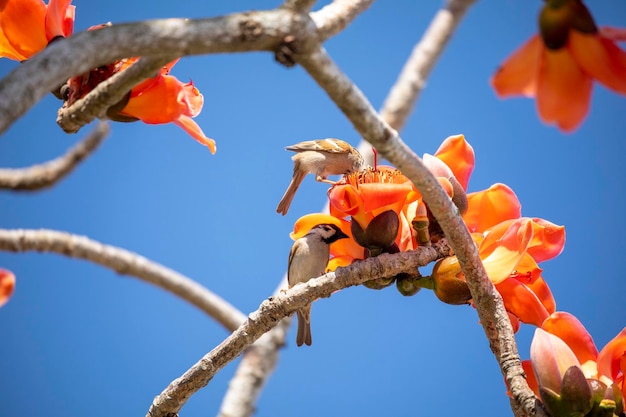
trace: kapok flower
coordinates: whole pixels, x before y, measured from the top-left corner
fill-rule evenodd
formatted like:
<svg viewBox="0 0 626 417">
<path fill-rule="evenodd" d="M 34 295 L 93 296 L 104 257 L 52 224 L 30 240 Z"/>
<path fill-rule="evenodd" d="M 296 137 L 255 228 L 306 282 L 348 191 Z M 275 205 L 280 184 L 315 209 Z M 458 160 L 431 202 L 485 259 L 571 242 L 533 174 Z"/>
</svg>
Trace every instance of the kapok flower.
<svg viewBox="0 0 626 417">
<path fill-rule="evenodd" d="M 48 43 L 58 37 L 66 37 L 72 35 L 75 13 L 75 6 L 70 5 L 71 0 L 50 0 L 48 6 L 41 0 L 4 0 L 0 8 L 0 56 L 19 61 L 26 60 L 46 47 Z"/>
<path fill-rule="evenodd" d="M 107 109 L 107 117 L 115 121 L 130 122 L 140 120 L 147 124 L 156 124 L 173 123 L 179 126 L 200 143 L 208 147 L 213 155 L 216 151 L 215 141 L 207 137 L 199 126 L 191 119 L 201 112 L 203 105 L 203 96 L 192 82 L 184 83 L 168 73 L 178 60 L 177 59 L 162 67 L 156 76 L 143 81 L 134 87 L 124 99 Z M 96 68 L 87 73 L 71 78 L 67 84 L 68 88 L 65 106 L 70 106 L 76 101 L 82 98 L 95 88 L 98 84 L 115 74 L 125 70 L 137 62 L 138 58 L 133 57 Z M 89 29 L 99 29 L 105 25 L 99 25 Z"/>
<path fill-rule="evenodd" d="M 623 400 L 626 395 L 624 387 L 624 376 L 626 372 L 626 327 L 598 353 L 592 338 L 579 320 L 569 312 L 556 312 L 550 315 L 536 332 L 531 345 L 531 360 L 522 362 L 527 373 L 532 363 L 532 377 L 528 379 L 529 385 L 542 400 L 553 416 L 570 415 L 573 411 L 585 416 L 593 407 L 609 412 L 601 415 L 622 415 L 624 408 Z"/>
<path fill-rule="evenodd" d="M 9 299 L 13 293 L 15 285 L 15 278 L 14 274 L 7 270 L 0 268 L 0 307 L 2 307 Z"/>
<path fill-rule="evenodd" d="M 593 80 L 597 80 L 608 88 L 620 94 L 626 95 L 626 52 L 617 46 L 616 41 L 623 41 L 626 36 L 626 29 L 610 28 L 598 29 L 590 13 L 581 0 L 547 0 L 540 14 L 540 34 L 534 36 L 506 60 L 491 79 L 491 83 L 499 97 L 523 96 L 536 98 L 539 116 L 546 124 L 555 124 L 563 131 L 570 132 L 578 127 L 588 112 Z"/>
<path fill-rule="evenodd" d="M 417 201 L 420 195 L 409 180 L 397 170 L 390 167 L 380 167 L 376 169 L 368 168 L 364 171 L 348 174 L 344 177 L 344 181 L 335 185 L 329 190 L 330 214 L 340 219 L 351 218 L 352 237 L 362 246 L 375 251 L 384 251 L 395 243 L 400 250 L 407 250 L 414 249 L 414 243 L 411 224 L 404 210 L 412 203 Z"/>
<path fill-rule="evenodd" d="M 203 96 L 192 82 L 183 83 L 169 73 L 170 69 L 178 61 L 176 60 L 161 69 L 158 75 L 142 82 L 131 90 L 129 101 L 119 114 L 136 118 L 148 124 L 156 124 L 173 123 L 179 126 L 200 143 L 208 147 L 213 155 L 216 151 L 215 141 L 207 137 L 199 126 L 191 119 L 201 112 L 204 101 Z"/>
<path fill-rule="evenodd" d="M 547 284 L 541 276 L 542 271 L 534 257 L 543 261 L 558 255 L 564 246 L 564 228 L 541 219 L 520 218 L 502 222 L 482 233 L 473 233 L 473 239 L 477 243 L 479 255 L 490 279 L 500 293 L 515 330 L 519 329 L 519 321 L 540 326 L 544 321 L 556 308 L 555 301 Z M 454 299 L 453 305 L 470 302 L 469 292 L 464 292 L 462 283 L 465 279 L 457 260 L 452 256 L 438 261 L 433 270 L 434 292 L 444 303 Z M 454 289 L 456 293 L 450 294 L 446 292 L 446 288 Z"/>
</svg>

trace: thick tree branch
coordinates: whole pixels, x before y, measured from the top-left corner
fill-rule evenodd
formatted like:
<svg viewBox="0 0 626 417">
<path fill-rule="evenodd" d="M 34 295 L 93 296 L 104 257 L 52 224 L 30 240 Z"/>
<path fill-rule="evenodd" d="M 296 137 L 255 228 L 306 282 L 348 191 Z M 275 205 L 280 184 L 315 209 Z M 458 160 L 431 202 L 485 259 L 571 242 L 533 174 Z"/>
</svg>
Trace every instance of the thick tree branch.
<svg viewBox="0 0 626 417">
<path fill-rule="evenodd" d="M 86 138 L 70 149 L 66 154 L 45 163 L 26 168 L 14 169 L 0 169 L 0 189 L 8 189 L 16 191 L 31 191 L 40 190 L 52 186 L 69 174 L 78 164 L 91 155 L 108 134 L 110 129 L 107 123 L 102 122 L 96 126 L 94 130 L 88 134 Z"/>
<path fill-rule="evenodd" d="M 106 118 L 107 109 L 117 103 L 136 85 L 146 79 L 155 75 L 161 67 L 173 60 L 169 58 L 160 58 L 144 57 L 127 69 L 114 75 L 100 84 L 84 97 L 69 107 L 58 109 L 57 124 L 67 133 L 75 133 L 83 126 L 97 118 L 102 119 Z"/>
<path fill-rule="evenodd" d="M 333 2 L 325 6 L 319 10 L 311 13 L 310 15 L 318 30 L 320 40 L 325 40 L 335 35 L 347 27 L 357 16 L 368 8 L 375 0 L 334 0 Z"/>
<path fill-rule="evenodd" d="M 526 382 L 514 338 L 514 334 L 500 295 L 490 281 L 484 269 L 476 248 L 466 227 L 451 201 L 436 179 L 423 164 L 418 156 L 402 141 L 397 132 L 388 125 L 375 111 L 364 95 L 336 65 L 321 47 L 314 53 L 296 56 L 296 61 L 304 67 L 348 118 L 363 138 L 369 142 L 388 160 L 405 174 L 417 187 L 448 238 L 451 246 L 458 257 L 467 281 L 482 324 L 493 352 L 510 387 L 514 397 L 530 415 L 535 413 L 535 397 Z"/>
<path fill-rule="evenodd" d="M 263 335 L 296 310 L 318 298 L 326 298 L 336 291 L 360 284 L 371 279 L 394 276 L 398 274 L 415 271 L 418 267 L 427 265 L 433 261 L 449 254 L 449 249 L 444 239 L 439 246 L 422 247 L 415 251 L 398 253 L 393 255 L 385 254 L 354 263 L 347 267 L 338 269 L 323 276 L 298 285 L 263 302 L 257 311 L 250 314 L 245 322 L 226 339 L 194 365 L 180 377 L 174 380 L 154 401 L 146 417 L 165 417 L 177 413 L 193 394 L 208 384 L 215 374 Z"/>
<path fill-rule="evenodd" d="M 133 276 L 163 289 L 178 296 L 206 313 L 230 331 L 236 330 L 247 317 L 225 300 L 210 291 L 195 281 L 166 267 L 151 261 L 135 253 L 119 248 L 103 244 L 85 237 L 52 230 L 12 230 L 0 229 L 0 250 L 15 252 L 35 251 L 42 252 L 53 252 L 73 258 L 85 259 L 113 270 L 120 274 Z"/>
</svg>

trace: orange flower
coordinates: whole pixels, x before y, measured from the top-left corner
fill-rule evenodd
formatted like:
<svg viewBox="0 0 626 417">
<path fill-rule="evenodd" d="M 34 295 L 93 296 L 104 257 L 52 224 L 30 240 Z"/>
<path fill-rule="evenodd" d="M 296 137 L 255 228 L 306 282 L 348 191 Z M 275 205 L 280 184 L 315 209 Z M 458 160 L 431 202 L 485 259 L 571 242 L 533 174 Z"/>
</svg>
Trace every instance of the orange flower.
<svg viewBox="0 0 626 417">
<path fill-rule="evenodd" d="M 12 294 L 14 290 L 15 284 L 15 278 L 14 274 L 9 271 L 0 268 L 0 308 L 8 301 Z"/>
<path fill-rule="evenodd" d="M 3 0 L 0 6 L 0 56 L 19 61 L 26 60 L 46 47 L 48 43 L 57 37 L 66 37 L 72 34 L 75 14 L 75 6 L 70 6 L 71 0 L 51 0 L 47 6 L 40 0 Z"/>
<path fill-rule="evenodd" d="M 504 184 L 497 183 L 485 190 L 467 194 L 468 202 L 468 208 L 465 214 L 463 214 L 463 219 L 470 232 L 483 232 L 489 228 L 494 226 L 503 221 L 521 217 L 521 205 L 513 190 Z"/>
<path fill-rule="evenodd" d="M 408 250 L 414 248 L 411 224 L 404 210 L 412 203 L 416 202 L 420 196 L 410 181 L 397 170 L 390 167 L 381 166 L 376 169 L 368 168 L 363 171 L 349 174 L 344 177 L 344 182 L 336 184 L 329 190 L 330 214 L 340 220 L 350 216 L 352 234 L 362 246 L 384 250 L 395 242 L 400 250 Z"/>
<path fill-rule="evenodd" d="M 514 329 L 519 329 L 519 321 L 540 326 L 556 307 L 552 293 L 541 275 L 541 271 L 533 255 L 544 261 L 557 255 L 564 245 L 564 228 L 540 219 L 520 218 L 513 220 L 502 222 L 482 233 L 473 233 L 473 237 L 478 246 L 479 255 L 489 277 L 502 297 Z M 438 261 L 433 270 L 433 280 L 436 294 L 441 301 L 456 300 L 453 304 L 461 304 L 470 301 L 469 295 L 464 295 L 462 286 L 459 281 L 465 280 L 455 256 Z M 447 294 L 443 288 L 453 288 L 456 294 Z M 562 239 L 555 238 L 560 232 Z"/>
<path fill-rule="evenodd" d="M 593 401 L 605 401 L 605 394 L 609 394 L 605 405 L 623 410 L 623 400 L 626 396 L 624 377 L 626 373 L 626 327 L 598 353 L 597 349 L 590 334 L 575 316 L 566 312 L 555 312 L 548 317 L 536 333 L 531 346 L 531 361 L 523 361 L 524 369 L 528 370 L 531 362 L 533 372 L 528 381 L 530 386 L 549 408 L 556 410 L 568 410 L 578 405 L 573 403 L 586 403 L 578 398 L 581 394 L 575 397 L 564 395 L 563 390 L 575 388 L 575 394 L 587 391 L 585 385 L 576 387 L 578 381 L 574 378 L 568 379 L 567 371 L 572 366 L 579 368 L 583 376 L 579 381 L 589 381 L 589 386 L 595 397 L 599 393 L 599 399 L 593 398 Z M 621 392 L 621 397 L 614 392 L 612 386 Z"/>
<path fill-rule="evenodd" d="M 540 118 L 547 124 L 555 124 L 563 131 L 572 131 L 578 127 L 588 112 L 592 86 L 592 80 L 596 80 L 615 92 L 626 95 L 626 53 L 616 45 L 616 41 L 624 40 L 626 34 L 624 29 L 610 28 L 598 29 L 589 12 L 580 0 L 548 0 L 540 15 L 540 26 L 541 34 L 534 36 L 503 63 L 490 81 L 499 97 L 520 96 L 535 97 Z"/>
<path fill-rule="evenodd" d="M 161 69 L 158 75 L 142 82 L 131 90 L 130 100 L 119 114 L 136 118 L 148 124 L 162 124 L 172 122 L 183 129 L 201 144 L 207 146 L 214 155 L 216 150 L 215 141 L 207 137 L 200 128 L 192 119 L 201 112 L 203 105 L 203 96 L 192 82 L 184 83 L 168 73 L 177 60 L 176 60 Z"/>
</svg>

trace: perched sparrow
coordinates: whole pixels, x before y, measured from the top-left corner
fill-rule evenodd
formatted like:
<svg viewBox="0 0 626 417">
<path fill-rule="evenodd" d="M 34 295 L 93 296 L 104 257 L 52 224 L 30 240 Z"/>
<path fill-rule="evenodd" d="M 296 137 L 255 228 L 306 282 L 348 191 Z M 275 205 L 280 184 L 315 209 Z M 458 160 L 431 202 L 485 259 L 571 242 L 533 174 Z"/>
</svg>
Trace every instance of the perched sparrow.
<svg viewBox="0 0 626 417">
<path fill-rule="evenodd" d="M 349 237 L 335 225 L 329 224 L 319 224 L 314 227 L 304 236 L 295 241 L 291 249 L 288 262 L 288 282 L 290 287 L 313 278 L 323 275 L 329 260 L 330 248 L 330 244 L 340 239 Z M 296 343 L 300 347 L 303 343 L 310 346 L 312 342 L 310 324 L 310 319 L 311 303 L 303 308 L 297 311 L 298 325 Z"/>
<path fill-rule="evenodd" d="M 288 210 L 296 191 L 301 183 L 306 174 L 311 173 L 316 175 L 316 180 L 320 182 L 327 182 L 333 184 L 335 183 L 326 179 L 330 175 L 341 175 L 362 169 L 364 161 L 359 151 L 351 146 L 347 142 L 337 139 L 332 138 L 319 140 L 301 142 L 285 148 L 287 150 L 297 152 L 292 158 L 294 162 L 294 169 L 291 182 L 276 209 L 277 213 L 286 214 Z"/>
</svg>

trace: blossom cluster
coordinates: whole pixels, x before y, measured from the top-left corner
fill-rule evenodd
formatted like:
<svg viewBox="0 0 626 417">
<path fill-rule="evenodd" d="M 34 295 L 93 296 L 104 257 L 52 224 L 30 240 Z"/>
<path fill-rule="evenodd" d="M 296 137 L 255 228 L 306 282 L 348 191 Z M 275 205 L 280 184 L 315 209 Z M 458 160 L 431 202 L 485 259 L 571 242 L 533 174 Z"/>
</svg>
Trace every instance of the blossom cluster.
<svg viewBox="0 0 626 417">
<path fill-rule="evenodd" d="M 507 313 L 515 331 L 524 323 L 538 327 L 531 354 L 532 366 L 526 362 L 530 383 L 555 417 L 582 410 L 580 415 L 592 416 L 599 404 L 619 416 L 623 411 L 624 375 L 626 368 L 626 328 L 599 354 L 589 354 L 593 342 L 580 323 L 571 314 L 557 311 L 555 299 L 538 265 L 559 255 L 565 245 L 565 228 L 542 218 L 522 216 L 520 202 L 512 189 L 499 182 L 484 190 L 467 193 L 468 183 L 475 164 L 474 150 L 461 134 L 447 138 L 433 156 L 426 154 L 422 160 L 439 181 L 457 207 L 475 243 L 488 276 L 502 297 Z M 332 270 L 359 260 L 385 253 L 408 251 L 433 243 L 443 236 L 416 186 L 396 169 L 384 166 L 347 174 L 328 191 L 330 214 L 317 213 L 305 215 L 296 221 L 291 237 L 295 239 L 305 235 L 315 224 L 326 223 L 337 225 L 349 238 L 339 240 L 330 246 L 331 257 L 327 269 Z M 437 260 L 430 277 L 423 277 L 419 274 L 370 281 L 365 285 L 377 290 L 395 283 L 403 295 L 413 295 L 421 288 L 430 288 L 441 301 L 451 304 L 467 304 L 473 301 L 456 255 Z M 575 384 L 573 389 L 590 386 L 582 395 L 575 390 L 575 405 L 559 388 L 564 377 L 563 387 Z M 565 373 L 570 366 L 579 367 L 584 378 L 571 383 Z M 566 349 L 571 349 L 571 361 L 563 361 L 561 356 Z M 586 353 L 578 353 L 582 344 Z M 566 342 L 555 342 L 560 337 Z"/>
</svg>

